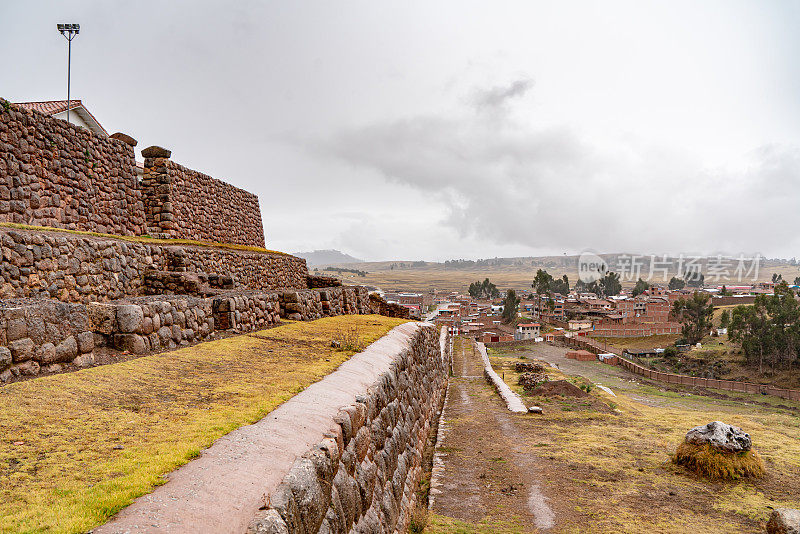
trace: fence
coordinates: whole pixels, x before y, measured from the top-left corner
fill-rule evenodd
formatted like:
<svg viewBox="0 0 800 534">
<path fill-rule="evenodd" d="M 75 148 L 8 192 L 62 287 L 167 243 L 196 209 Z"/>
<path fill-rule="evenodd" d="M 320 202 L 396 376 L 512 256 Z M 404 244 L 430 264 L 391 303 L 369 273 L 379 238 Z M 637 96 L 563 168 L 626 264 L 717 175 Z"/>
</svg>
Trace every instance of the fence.
<svg viewBox="0 0 800 534">
<path fill-rule="evenodd" d="M 674 384 L 718 389 L 735 392 L 772 395 L 784 399 L 800 401 L 800 390 L 776 388 L 768 385 L 737 381 L 701 378 L 678 374 L 662 372 L 646 368 L 623 357 L 622 353 L 619 349 L 611 347 L 588 338 L 566 338 L 565 340 L 568 346 L 588 350 L 595 353 L 601 352 L 612 353 L 618 357 L 609 361 L 635 374 L 654 380 Z"/>
</svg>

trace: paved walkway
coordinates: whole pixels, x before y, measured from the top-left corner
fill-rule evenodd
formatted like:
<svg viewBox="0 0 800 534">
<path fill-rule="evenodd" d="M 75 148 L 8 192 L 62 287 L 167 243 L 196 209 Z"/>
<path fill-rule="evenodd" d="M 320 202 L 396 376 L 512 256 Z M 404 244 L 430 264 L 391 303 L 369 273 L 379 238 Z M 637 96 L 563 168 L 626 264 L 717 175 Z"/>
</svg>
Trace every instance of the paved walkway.
<svg viewBox="0 0 800 534">
<path fill-rule="evenodd" d="M 442 433 L 443 437 L 438 444 L 440 473 L 438 487 L 433 488 L 433 513 L 470 522 L 477 522 L 486 518 L 507 520 L 515 518 L 530 532 L 546 531 L 555 526 L 558 520 L 547 497 L 547 488 L 542 486 L 535 457 L 525 450 L 528 445 L 518 425 L 526 425 L 526 418 L 537 416 L 512 414 L 482 377 L 482 360 L 470 341 L 459 338 L 455 343 L 453 357 L 453 371 L 447 404 L 444 411 Z"/>
</svg>

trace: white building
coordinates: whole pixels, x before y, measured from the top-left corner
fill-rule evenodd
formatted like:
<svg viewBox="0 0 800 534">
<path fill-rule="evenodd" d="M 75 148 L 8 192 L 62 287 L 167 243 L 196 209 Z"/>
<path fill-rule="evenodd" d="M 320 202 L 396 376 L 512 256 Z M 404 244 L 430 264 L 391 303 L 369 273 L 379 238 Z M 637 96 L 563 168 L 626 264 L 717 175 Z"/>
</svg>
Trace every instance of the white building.
<svg viewBox="0 0 800 534">
<path fill-rule="evenodd" d="M 540 336 L 540 323 L 523 323 L 517 325 L 515 336 L 515 340 L 534 340 Z"/>
</svg>

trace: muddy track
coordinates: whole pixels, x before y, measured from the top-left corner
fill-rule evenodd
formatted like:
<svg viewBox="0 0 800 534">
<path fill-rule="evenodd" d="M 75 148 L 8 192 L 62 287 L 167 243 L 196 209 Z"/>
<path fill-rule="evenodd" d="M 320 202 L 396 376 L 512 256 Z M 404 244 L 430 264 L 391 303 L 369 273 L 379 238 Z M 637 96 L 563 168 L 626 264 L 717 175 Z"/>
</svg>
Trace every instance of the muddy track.
<svg viewBox="0 0 800 534">
<path fill-rule="evenodd" d="M 516 519 L 530 532 L 546 531 L 557 525 L 558 515 L 553 510 L 535 457 L 525 450 L 526 439 L 517 425 L 524 424 L 526 416 L 511 414 L 482 377 L 482 362 L 480 356 L 469 341 L 458 339 L 454 348 L 454 375 L 451 379 L 449 399 L 444 412 L 444 437 L 438 445 L 443 470 L 438 494 L 434 500 L 433 513 L 475 523 L 484 519 Z"/>
</svg>

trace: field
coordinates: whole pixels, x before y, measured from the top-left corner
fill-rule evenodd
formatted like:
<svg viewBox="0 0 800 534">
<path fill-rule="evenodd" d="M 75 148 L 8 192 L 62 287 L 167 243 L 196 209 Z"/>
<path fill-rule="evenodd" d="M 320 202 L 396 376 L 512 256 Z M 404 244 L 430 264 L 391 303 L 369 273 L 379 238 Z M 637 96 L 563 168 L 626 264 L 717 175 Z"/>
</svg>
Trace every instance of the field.
<svg viewBox="0 0 800 534">
<path fill-rule="evenodd" d="M 511 387 L 522 393 L 527 405 L 536 404 L 544 408 L 544 416 L 521 416 L 520 427 L 526 428 L 527 449 L 541 467 L 543 492 L 560 497 L 569 494 L 557 532 L 691 532 L 761 532 L 773 506 L 800 507 L 800 440 L 800 403 L 753 395 L 730 395 L 715 391 L 713 396 L 701 395 L 691 390 L 672 390 L 632 377 L 619 368 L 593 362 L 579 362 L 562 357 L 565 350 L 540 344 L 508 352 L 491 351 L 493 365 Z M 718 419 L 741 427 L 753 437 L 754 445 L 766 462 L 767 474 L 761 479 L 720 482 L 703 479 L 672 463 L 671 458 L 689 428 Z M 581 385 L 594 384 L 587 397 L 529 396 L 518 386 L 513 364 L 522 358 L 537 359 L 548 365 L 551 379 L 566 379 Z M 483 532 L 479 527 L 451 530 L 436 526 L 430 532 Z M 612 388 L 614 397 L 595 386 L 599 383 Z"/>
<path fill-rule="evenodd" d="M 365 277 L 345 272 L 340 274 L 327 272 L 342 277 L 348 283 L 372 286 L 388 291 L 425 291 L 433 289 L 446 292 L 455 291 L 465 293 L 470 283 L 488 278 L 500 289 L 530 290 L 532 281 L 537 269 L 543 268 L 555 277 L 560 278 L 563 274 L 567 274 L 572 285 L 577 279 L 577 264 L 573 257 L 572 264 L 561 258 L 536 259 L 534 266 L 531 259 L 519 259 L 517 263 L 480 267 L 457 268 L 447 267 L 442 263 L 429 262 L 422 264 L 408 261 L 376 262 L 344 264 L 340 267 L 366 271 Z M 769 281 L 773 273 L 779 273 L 791 283 L 795 277 L 800 275 L 800 267 L 776 262 L 765 262 L 759 272 L 759 281 Z M 726 283 L 724 279 L 717 282 L 708 279 L 708 285 L 720 285 Z M 630 288 L 634 286 L 634 281 L 623 281 L 623 286 Z M 659 279 L 653 283 L 663 285 L 667 284 Z M 737 282 L 726 281 L 732 286 Z"/>
<path fill-rule="evenodd" d="M 331 339 L 349 335 L 359 340 L 352 350 L 373 342 L 404 320 L 375 316 L 346 315 L 309 322 L 290 323 L 268 330 L 233 337 L 119 363 L 15 383 L 0 388 L 0 418 L 3 422 L 3 434 L 0 440 L 0 532 L 84 532 L 101 523 L 136 498 L 164 482 L 163 475 L 185 463 L 218 438 L 240 426 L 257 421 L 287 399 L 328 374 L 355 352 L 332 350 Z"/>
</svg>

